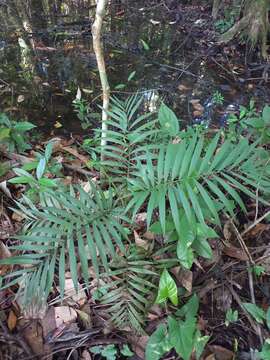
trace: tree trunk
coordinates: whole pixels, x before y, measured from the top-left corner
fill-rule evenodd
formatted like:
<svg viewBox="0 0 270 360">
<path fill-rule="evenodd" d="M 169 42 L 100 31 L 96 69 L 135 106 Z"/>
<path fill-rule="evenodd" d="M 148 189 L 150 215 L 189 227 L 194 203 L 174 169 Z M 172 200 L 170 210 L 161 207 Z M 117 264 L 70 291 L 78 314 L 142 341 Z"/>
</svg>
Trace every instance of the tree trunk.
<svg viewBox="0 0 270 360">
<path fill-rule="evenodd" d="M 100 78 L 102 88 L 103 98 L 102 121 L 101 149 L 102 150 L 106 144 L 107 128 L 108 113 L 110 93 L 110 89 L 106 71 L 106 68 L 104 59 L 102 39 L 101 37 L 102 33 L 102 27 L 103 21 L 105 14 L 108 0 L 97 0 L 96 14 L 94 23 L 92 27 L 93 45 L 94 51 L 96 56 L 97 62 Z M 103 154 L 101 151 L 101 158 L 103 161 Z"/>
</svg>

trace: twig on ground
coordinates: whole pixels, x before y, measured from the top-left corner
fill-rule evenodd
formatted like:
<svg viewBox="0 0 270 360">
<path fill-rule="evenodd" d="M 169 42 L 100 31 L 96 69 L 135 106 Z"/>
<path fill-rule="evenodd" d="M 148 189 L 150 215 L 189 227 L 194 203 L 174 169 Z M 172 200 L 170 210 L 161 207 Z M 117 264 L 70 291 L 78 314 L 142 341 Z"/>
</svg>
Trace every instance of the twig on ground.
<svg viewBox="0 0 270 360">
<path fill-rule="evenodd" d="M 251 230 L 264 219 L 268 216 L 270 215 L 270 210 L 268 211 L 262 216 L 254 222 L 245 230 L 241 233 L 241 237 L 242 237 L 246 234 Z"/>
</svg>

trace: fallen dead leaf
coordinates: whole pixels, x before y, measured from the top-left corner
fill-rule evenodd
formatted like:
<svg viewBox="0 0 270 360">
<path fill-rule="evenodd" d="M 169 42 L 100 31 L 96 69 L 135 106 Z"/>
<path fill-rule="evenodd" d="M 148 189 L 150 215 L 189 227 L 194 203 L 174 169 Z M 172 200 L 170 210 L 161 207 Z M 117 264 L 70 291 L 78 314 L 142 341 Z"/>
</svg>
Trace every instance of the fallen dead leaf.
<svg viewBox="0 0 270 360">
<path fill-rule="evenodd" d="M 214 291 L 214 297 L 216 301 L 216 307 L 224 312 L 225 312 L 231 308 L 232 301 L 232 297 L 231 293 L 228 288 L 220 287 Z"/>
<path fill-rule="evenodd" d="M 84 351 L 82 352 L 80 360 L 92 360 L 90 353 L 86 350 L 82 350 Z"/>
<path fill-rule="evenodd" d="M 209 348 L 211 352 L 215 355 L 215 359 L 218 360 L 231 360 L 234 358 L 234 354 L 232 351 L 225 348 L 221 346 L 217 345 L 211 345 L 207 348 Z"/>
<path fill-rule="evenodd" d="M 77 314 L 75 310 L 68 306 L 60 306 L 54 308 L 55 314 L 55 319 L 56 327 L 61 327 L 59 326 L 65 323 L 70 323 L 75 322 L 77 318 Z"/>
<path fill-rule="evenodd" d="M 132 351 L 134 351 L 138 357 L 142 358 L 140 359 L 145 359 L 145 350 L 147 343 L 149 339 L 149 336 L 140 336 L 142 337 L 137 336 L 133 335 L 135 336 L 128 336 L 128 339 L 131 344 Z"/>
<path fill-rule="evenodd" d="M 143 236 L 145 239 L 150 240 L 155 240 L 155 234 L 149 231 L 148 231 L 144 233 Z"/>
<path fill-rule="evenodd" d="M 11 254 L 9 250 L 4 243 L 0 240 L 0 259 L 5 259 L 11 257 Z M 10 269 L 10 265 L 1 265 L 0 268 L 0 276 L 2 276 L 6 274 L 9 270 Z"/>
<path fill-rule="evenodd" d="M 231 245 L 229 246 L 225 246 L 223 249 L 223 253 L 228 256 L 232 258 L 239 259 L 237 260 L 244 261 L 248 261 L 249 259 L 248 255 L 247 254 L 243 249 L 235 247 L 236 246 Z"/>
<path fill-rule="evenodd" d="M 179 84 L 181 85 L 178 85 L 178 90 L 182 91 L 186 91 L 191 90 L 191 88 L 183 84 Z"/>
<path fill-rule="evenodd" d="M 85 293 L 80 284 L 78 284 L 78 292 L 76 291 L 74 287 L 73 280 L 70 278 L 66 277 L 65 282 L 65 293 L 64 291 L 65 299 L 65 303 L 70 306 L 78 305 L 81 306 L 87 301 L 87 298 Z"/>
<path fill-rule="evenodd" d="M 17 324 L 17 317 L 13 310 L 12 309 L 9 313 L 8 319 L 7 322 L 9 330 L 12 331 L 14 330 Z"/>
<path fill-rule="evenodd" d="M 192 290 L 193 272 L 189 270 L 185 269 L 181 269 L 179 274 L 177 278 L 178 278 L 183 287 L 189 292 L 190 292 L 191 294 Z"/>
<path fill-rule="evenodd" d="M 259 222 L 256 226 L 247 233 L 247 236 L 252 237 L 254 237 L 266 230 L 269 229 L 269 224 L 260 223 Z"/>
<path fill-rule="evenodd" d="M 24 319 L 20 319 L 18 322 L 18 330 L 21 334 L 32 350 L 34 354 L 40 354 L 44 353 L 43 336 L 42 328 L 38 320 L 31 320 L 31 321 Z M 52 358 L 48 355 L 46 359 L 50 360 Z"/>
<path fill-rule="evenodd" d="M 150 249 L 149 248 L 149 244 L 148 241 L 142 239 L 134 229 L 134 237 L 136 245 L 145 249 L 146 250 Z"/>
<path fill-rule="evenodd" d="M 63 150 L 69 153 L 80 160 L 82 162 L 86 164 L 88 164 L 89 160 L 89 158 L 87 158 L 87 157 L 83 155 L 78 153 L 78 151 L 74 148 L 72 148 L 68 146 L 63 146 L 62 149 Z"/>
<path fill-rule="evenodd" d="M 215 355 L 213 354 L 208 355 L 205 359 L 206 360 L 216 360 Z"/>
</svg>

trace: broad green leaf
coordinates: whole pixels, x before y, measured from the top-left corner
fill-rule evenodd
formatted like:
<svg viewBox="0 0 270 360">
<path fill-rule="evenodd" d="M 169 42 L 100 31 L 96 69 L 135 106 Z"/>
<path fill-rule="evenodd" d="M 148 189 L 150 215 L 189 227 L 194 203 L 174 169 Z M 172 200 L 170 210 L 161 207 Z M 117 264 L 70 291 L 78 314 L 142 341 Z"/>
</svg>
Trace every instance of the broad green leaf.
<svg viewBox="0 0 270 360">
<path fill-rule="evenodd" d="M 129 82 L 133 79 L 136 74 L 136 71 L 134 71 L 130 73 L 128 77 L 128 82 Z"/>
<path fill-rule="evenodd" d="M 164 269 L 161 275 L 159 283 L 159 286 L 157 298 L 155 302 L 156 303 L 158 304 L 166 302 L 169 299 L 176 307 L 178 304 L 178 299 L 177 288 L 176 284 L 174 280 L 166 269 Z"/>
<path fill-rule="evenodd" d="M 213 254 L 212 251 L 212 250 L 208 242 L 205 238 L 199 237 L 197 237 L 194 241 L 192 245 L 193 248 L 198 255 L 203 257 L 207 259 L 212 259 Z"/>
<path fill-rule="evenodd" d="M 267 311 L 266 314 L 266 321 L 269 331 L 270 329 L 270 306 L 269 306 Z"/>
<path fill-rule="evenodd" d="M 195 337 L 195 347 L 196 359 L 198 360 L 200 359 L 204 349 L 206 345 L 210 338 L 210 336 L 201 336 L 201 334 L 199 330 L 197 330 Z"/>
<path fill-rule="evenodd" d="M 39 161 L 39 162 L 36 169 L 36 175 L 38 180 L 40 180 L 42 177 L 44 173 L 46 166 L 46 160 L 45 158 L 41 158 Z"/>
<path fill-rule="evenodd" d="M 199 306 L 199 299 L 197 295 L 195 293 L 188 301 L 185 305 L 183 305 L 178 311 L 177 309 L 176 315 L 179 316 L 187 318 L 191 317 L 196 317 L 198 312 Z"/>
<path fill-rule="evenodd" d="M 9 183 L 16 184 L 30 184 L 36 181 L 30 177 L 23 176 L 19 176 L 8 180 Z"/>
<path fill-rule="evenodd" d="M 9 138 L 10 134 L 10 129 L 8 128 L 0 128 L 0 141 L 4 140 L 5 139 Z"/>
<path fill-rule="evenodd" d="M 39 181 L 39 183 L 41 186 L 48 187 L 53 188 L 51 187 L 56 187 L 57 185 L 53 179 L 43 178 L 42 177 Z"/>
<path fill-rule="evenodd" d="M 130 357 L 134 355 L 134 353 L 132 352 L 127 344 L 124 344 L 122 349 L 120 351 L 123 356 Z"/>
<path fill-rule="evenodd" d="M 268 125 L 270 124 L 270 106 L 268 105 L 266 105 L 263 110 L 262 117 L 265 124 Z"/>
<path fill-rule="evenodd" d="M 252 303 L 242 303 L 243 307 L 249 312 L 258 323 L 263 324 L 264 320 L 266 319 L 266 315 L 264 310 L 260 308 L 256 305 Z"/>
<path fill-rule="evenodd" d="M 246 125 L 247 125 L 257 129 L 263 128 L 264 126 L 264 120 L 261 118 L 250 118 L 243 121 Z"/>
<path fill-rule="evenodd" d="M 163 129 L 172 136 L 176 136 L 178 134 L 179 130 L 179 121 L 174 112 L 163 103 L 162 103 L 159 110 L 158 117 L 159 122 L 162 129 Z"/>
<path fill-rule="evenodd" d="M 147 42 L 142 39 L 140 39 L 141 42 L 143 46 L 144 50 L 149 51 L 150 49 L 150 48 Z"/>
<path fill-rule="evenodd" d="M 47 162 L 50 160 L 52 154 L 54 143 L 55 142 L 51 141 L 46 145 L 45 152 L 45 158 Z"/>
<path fill-rule="evenodd" d="M 193 263 L 194 259 L 194 255 L 191 247 L 189 247 L 182 241 L 178 241 L 177 246 L 177 257 L 182 266 L 187 269 L 190 269 Z"/>
<path fill-rule="evenodd" d="M 170 344 L 168 340 L 168 336 L 167 329 L 165 324 L 160 324 L 153 334 L 150 337 L 147 344 L 145 354 L 145 359 L 148 360 L 160 360 L 164 354 L 171 350 L 172 346 Z"/>
<path fill-rule="evenodd" d="M 37 126 L 29 122 L 24 121 L 26 122 L 21 122 L 17 123 L 14 127 L 15 130 L 19 132 L 25 132 L 31 130 Z"/>
<path fill-rule="evenodd" d="M 193 350 L 194 346 L 194 337 L 196 329 L 196 318 L 188 318 L 184 321 L 178 321 L 171 317 L 169 317 L 168 321 L 170 342 L 173 346 L 178 354 L 185 360 L 189 360 Z"/>
</svg>

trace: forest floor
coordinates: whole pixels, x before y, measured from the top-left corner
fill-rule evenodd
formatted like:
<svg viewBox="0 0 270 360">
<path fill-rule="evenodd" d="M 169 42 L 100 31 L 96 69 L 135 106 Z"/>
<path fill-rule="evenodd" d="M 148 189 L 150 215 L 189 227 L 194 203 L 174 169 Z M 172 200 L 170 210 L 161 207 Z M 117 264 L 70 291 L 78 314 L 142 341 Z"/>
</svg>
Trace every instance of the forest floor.
<svg viewBox="0 0 270 360">
<path fill-rule="evenodd" d="M 270 222 L 270 208 L 258 204 L 256 200 L 246 199 L 247 214 L 239 213 L 237 220 L 224 218 L 220 238 L 209 240 L 214 255 L 211 260 L 199 259 L 191 270 L 181 271 L 176 268 L 174 273 L 177 284 L 190 293 L 195 292 L 200 300 L 198 327 L 204 334 L 209 335 L 210 339 L 202 356 L 203 360 L 228 360 L 232 359 L 255 360 L 254 349 L 260 349 L 265 339 L 269 338 L 269 331 L 258 314 L 259 321 L 246 310 L 242 303 L 250 303 L 265 311 L 270 307 Z M 49 297 L 46 311 L 42 319 L 34 319 L 21 312 L 20 303 L 16 296 L 17 286 L 0 291 L 0 359 L 60 359 L 84 360 L 99 359 L 144 359 L 144 352 L 149 336 L 162 321 L 167 314 L 167 310 L 155 304 L 150 308 L 147 319 L 146 334 L 142 336 L 116 330 L 105 322 L 104 310 L 95 297 L 98 282 L 94 278 L 88 290 L 81 285 L 79 293 L 74 290 L 70 273 L 66 273 L 65 286 L 65 300 L 61 303 L 57 286 L 53 289 Z M 232 43 L 228 44 L 217 44 L 211 16 L 211 6 L 184 6 L 180 8 L 167 8 L 173 22 L 175 14 L 179 10 L 181 30 L 187 32 L 186 43 L 192 45 L 192 39 L 196 39 L 201 51 L 208 54 L 207 61 L 213 65 L 214 71 L 224 72 L 242 89 L 250 94 L 263 88 L 265 95 L 264 103 L 269 102 L 268 66 L 255 55 L 248 54 L 245 44 Z M 99 171 L 88 167 L 92 157 L 82 149 L 83 138 L 82 134 L 66 138 L 61 137 L 56 139 L 52 157 L 55 163 L 61 165 L 63 177 L 62 181 L 66 184 L 80 184 L 86 191 L 89 186 L 88 177 L 95 181 L 99 180 Z M 12 185 L 7 182 L 15 173 L 11 170 L 0 176 L 0 259 L 11 256 L 9 246 L 15 243 L 14 237 L 22 228 L 23 218 L 14 211 L 15 203 L 26 190 L 27 185 Z M 22 155 L 2 150 L 1 161 L 13 169 L 35 159 L 35 153 L 43 150 L 49 139 L 43 143 L 32 143 L 32 149 Z M 137 242 L 153 239 L 154 234 L 146 234 L 146 215 L 143 211 L 137 218 Z M 0 275 L 5 275 L 10 270 L 9 266 L 0 265 Z M 237 319 L 228 318 L 230 309 L 239 313 Z M 196 29 L 196 18 L 203 19 L 205 25 Z M 202 115 L 203 109 L 196 102 L 193 110 Z M 171 352 L 163 359 L 178 359 L 175 353 Z M 119 349 L 123 349 L 123 344 L 128 344 L 129 350 L 120 355 Z M 94 346 L 100 346 L 100 353 L 96 354 L 89 349 Z M 101 350 L 107 347 L 109 353 L 101 355 Z M 190 29 L 191 18 L 195 28 Z"/>
</svg>

